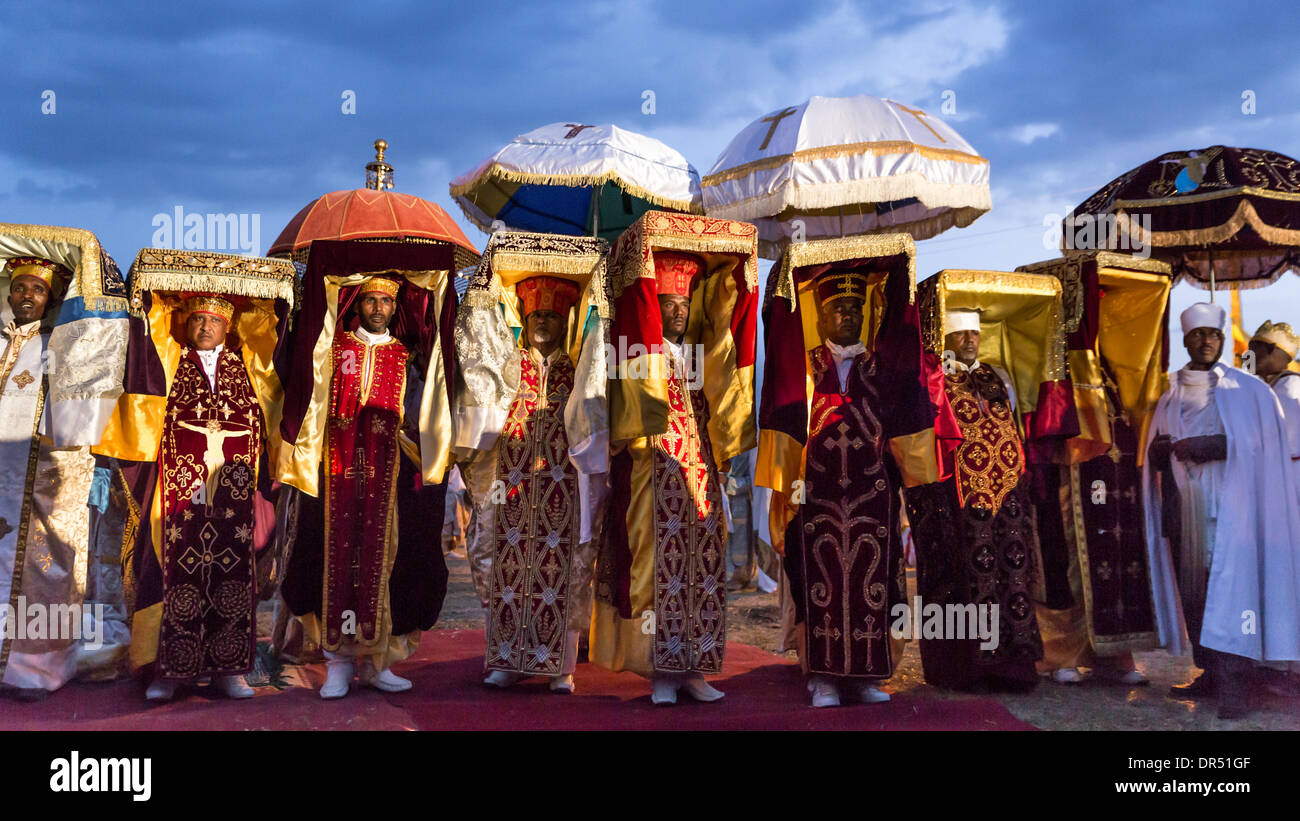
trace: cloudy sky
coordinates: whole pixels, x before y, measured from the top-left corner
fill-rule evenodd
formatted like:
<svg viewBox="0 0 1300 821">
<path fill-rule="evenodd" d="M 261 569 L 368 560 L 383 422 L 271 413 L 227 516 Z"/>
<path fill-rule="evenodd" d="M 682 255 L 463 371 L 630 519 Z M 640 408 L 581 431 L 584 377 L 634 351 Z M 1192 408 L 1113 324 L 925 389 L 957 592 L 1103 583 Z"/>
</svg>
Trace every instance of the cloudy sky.
<svg viewBox="0 0 1300 821">
<path fill-rule="evenodd" d="M 296 211 L 323 192 L 361 186 L 374 138 L 387 138 L 398 189 L 447 207 L 478 245 L 486 240 L 450 200 L 447 183 L 520 133 L 550 122 L 613 123 L 669 142 L 705 173 L 735 132 L 758 116 L 815 95 L 875 94 L 937 112 L 949 90 L 957 112 L 944 118 L 990 161 L 994 210 L 973 224 L 919 244 L 918 276 L 949 267 L 1004 269 L 1058 255 L 1044 245 L 1045 218 L 1064 213 L 1113 177 L 1163 152 L 1221 144 L 1267 148 L 1300 157 L 1300 61 L 1296 57 L 1292 0 L 1214 4 L 1102 2 L 1074 4 L 923 0 L 906 4 L 759 0 L 713 7 L 698 0 L 619 3 L 478 3 L 450 10 L 419 2 L 299 3 L 224 2 L 207 9 L 124 2 L 80 5 L 46 1 L 6 3 L 0 35 L 9 46 L 0 85 L 0 221 L 71 225 L 92 229 L 125 268 L 138 248 L 151 244 L 154 215 L 173 211 L 259 214 L 262 253 Z M 1276 285 L 1244 295 L 1249 330 L 1266 317 L 1300 322 L 1300 278 L 1290 274 Z M 1203 294 L 1183 285 L 1175 294 L 1176 311 Z M 642 91 L 655 91 L 656 113 L 642 114 Z M 355 92 L 356 114 L 342 113 L 344 91 Z M 1255 114 L 1242 113 L 1242 94 L 1254 92 Z"/>
</svg>

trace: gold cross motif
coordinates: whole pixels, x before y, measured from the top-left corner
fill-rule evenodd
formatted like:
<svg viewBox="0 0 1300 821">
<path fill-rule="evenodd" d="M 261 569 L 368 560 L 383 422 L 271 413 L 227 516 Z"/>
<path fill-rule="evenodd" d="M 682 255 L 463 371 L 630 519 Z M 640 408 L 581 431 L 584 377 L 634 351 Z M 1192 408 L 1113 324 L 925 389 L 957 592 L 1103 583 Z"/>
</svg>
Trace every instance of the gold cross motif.
<svg viewBox="0 0 1300 821">
<path fill-rule="evenodd" d="M 777 127 L 781 120 L 796 113 L 797 109 L 793 107 L 789 107 L 782 111 L 768 117 L 764 117 L 761 121 L 771 123 L 763 141 L 759 147 L 759 151 L 767 149 Z"/>
<path fill-rule="evenodd" d="M 928 124 L 924 118 L 928 116 L 925 112 L 919 109 L 914 109 L 897 102 L 891 101 L 898 108 L 903 111 L 912 115 L 941 142 L 946 143 L 946 140 L 932 127 Z"/>
<path fill-rule="evenodd" d="M 36 380 L 27 369 L 23 371 L 12 379 L 17 384 L 20 389 L 25 389 Z"/>
<path fill-rule="evenodd" d="M 353 464 L 348 467 L 344 472 L 344 476 L 349 479 L 374 478 L 375 474 L 375 469 L 373 465 L 367 463 L 364 451 L 358 448 L 354 452 L 354 457 Z"/>
</svg>

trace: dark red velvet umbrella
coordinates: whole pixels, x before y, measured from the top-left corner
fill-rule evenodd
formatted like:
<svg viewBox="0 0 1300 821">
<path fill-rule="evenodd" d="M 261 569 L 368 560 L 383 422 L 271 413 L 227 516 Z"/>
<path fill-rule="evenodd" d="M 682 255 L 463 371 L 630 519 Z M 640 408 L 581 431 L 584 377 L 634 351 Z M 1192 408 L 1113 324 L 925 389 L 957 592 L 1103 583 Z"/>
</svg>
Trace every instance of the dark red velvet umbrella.
<svg viewBox="0 0 1300 821">
<path fill-rule="evenodd" d="M 1291 157 L 1269 150 L 1215 146 L 1204 149 L 1168 152 L 1117 177 L 1082 203 L 1064 219 L 1063 251 L 1067 254 L 1092 250 L 1139 250 L 1149 245 L 1151 255 L 1169 261 L 1176 276 L 1213 291 L 1216 282 L 1247 288 L 1268 285 L 1289 269 L 1300 272 L 1300 163 Z"/>
<path fill-rule="evenodd" d="M 477 264 L 479 252 L 444 209 L 419 197 L 392 191 L 393 167 L 383 160 L 387 142 L 379 139 L 375 144 L 377 159 L 367 165 L 367 188 L 330 192 L 307 204 L 286 226 L 269 249 L 268 256 L 289 258 L 302 263 L 312 242 L 318 240 L 395 240 L 420 243 L 445 243 L 454 246 L 456 268 Z"/>
</svg>

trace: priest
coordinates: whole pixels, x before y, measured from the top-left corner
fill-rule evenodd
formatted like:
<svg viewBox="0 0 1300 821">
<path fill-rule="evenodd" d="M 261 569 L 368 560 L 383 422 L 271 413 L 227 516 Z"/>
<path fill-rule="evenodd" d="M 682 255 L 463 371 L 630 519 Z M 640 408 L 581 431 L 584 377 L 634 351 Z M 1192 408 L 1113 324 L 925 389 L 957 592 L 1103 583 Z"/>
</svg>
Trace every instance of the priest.
<svg viewBox="0 0 1300 821">
<path fill-rule="evenodd" d="M 139 550 L 132 563 L 138 579 L 130 658 L 136 670 L 152 664 L 152 681 L 145 692 L 148 699 L 162 701 L 173 699 L 178 685 L 211 676 L 218 689 L 231 699 L 251 698 L 254 691 L 240 678 L 253 669 L 256 640 L 255 509 L 259 491 L 269 496 L 269 474 L 266 462 L 266 424 L 239 347 L 227 344 L 235 313 L 234 303 L 220 294 L 199 294 L 185 301 L 183 325 L 185 344 L 170 385 L 158 454 L 160 480 L 155 492 L 157 528 L 161 535 L 161 555 Z"/>
<path fill-rule="evenodd" d="M 606 348 L 609 326 L 605 271 L 608 246 L 603 240 L 521 232 L 495 233 L 467 290 L 457 320 L 458 386 L 453 407 L 457 422 L 452 452 L 462 461 L 470 488 L 476 493 L 484 539 L 471 552 L 472 561 L 481 551 L 486 580 L 486 684 L 504 688 L 535 675 L 545 678 L 552 693 L 573 693 L 580 638 L 590 626 L 593 553 L 591 525 L 608 470 Z"/>
<path fill-rule="evenodd" d="M 900 488 L 938 479 L 929 399 L 921 380 L 921 335 L 911 279 L 913 247 L 910 237 L 888 236 L 809 243 L 789 250 L 773 268 L 765 301 L 766 369 L 760 411 L 759 482 L 773 489 L 771 527 L 782 550 L 794 606 L 800 659 L 814 707 L 838 706 L 844 699 L 865 703 L 887 702 L 891 696 L 879 687 L 898 667 L 902 646 L 891 633 L 906 602 L 904 554 L 900 530 Z"/>
<path fill-rule="evenodd" d="M 1227 313 L 1218 305 L 1198 302 L 1179 317 L 1190 362 L 1171 376 L 1171 385 L 1157 405 L 1146 444 L 1149 459 L 1144 468 L 1148 542 L 1152 547 L 1153 588 L 1161 643 L 1181 655 L 1190 637 L 1194 661 L 1204 672 L 1190 684 L 1172 687 L 1173 697 L 1217 699 L 1220 719 L 1243 719 L 1251 711 L 1250 662 L 1292 662 L 1300 659 L 1300 510 L 1286 427 L 1277 398 L 1262 379 L 1218 361 L 1231 334 Z"/>
<path fill-rule="evenodd" d="M 391 501 L 396 489 L 408 351 L 389 331 L 400 283 L 395 279 L 379 276 L 368 279 L 358 287 L 358 329 L 337 335 L 330 351 L 330 400 L 325 449 L 325 576 L 321 616 L 328 677 L 319 694 L 326 700 L 346 695 L 356 672 L 355 662 L 360 660 L 362 681 L 386 692 L 401 692 L 411 688 L 412 683 L 389 670 L 383 650 L 391 637 L 388 585 L 395 553 L 396 531 Z"/>
<path fill-rule="evenodd" d="M 920 650 L 926 682 L 949 689 L 1026 691 L 1037 685 L 1036 661 L 1042 657 L 1042 643 L 1035 617 L 1034 600 L 1042 588 L 1038 542 L 1028 490 L 1022 482 L 1027 461 L 1016 417 L 1017 396 L 1007 370 L 979 360 L 981 336 L 980 312 L 957 308 L 944 315 L 944 375 L 940 407 L 950 407 L 962 436 L 954 455 L 952 478 L 907 491 L 908 515 L 916 545 L 918 568 L 917 589 L 924 606 L 995 607 L 999 630 L 993 641 L 953 635 L 935 639 L 921 635 Z M 992 626 L 993 611 L 988 611 L 988 624 Z"/>
<path fill-rule="evenodd" d="M 610 390 L 611 443 L 610 500 L 597 567 L 596 607 L 593 614 L 591 660 L 609 670 L 630 670 L 651 679 L 653 704 L 673 704 L 682 689 L 697 701 L 716 701 L 724 695 L 704 680 L 704 675 L 720 673 L 725 646 L 726 526 L 723 518 L 721 476 L 732 458 L 754 446 L 753 395 L 754 309 L 757 301 L 756 236 L 751 224 L 651 211 L 623 234 L 611 254 L 611 278 L 615 297 L 613 339 L 615 370 Z"/>
<path fill-rule="evenodd" d="M 94 460 L 86 447 L 55 447 L 49 436 L 49 367 L 59 365 L 50 348 L 51 320 L 73 274 L 66 266 L 42 256 L 9 257 L 2 270 L 8 275 L 7 318 L 0 339 L 0 515 L 0 651 L 0 681 L 22 698 L 38 699 L 67 682 L 75 674 L 75 638 L 80 638 L 82 597 L 86 562 L 89 527 L 87 502 L 94 473 Z M 69 617 L 56 621 L 57 608 L 66 609 Z"/>
</svg>

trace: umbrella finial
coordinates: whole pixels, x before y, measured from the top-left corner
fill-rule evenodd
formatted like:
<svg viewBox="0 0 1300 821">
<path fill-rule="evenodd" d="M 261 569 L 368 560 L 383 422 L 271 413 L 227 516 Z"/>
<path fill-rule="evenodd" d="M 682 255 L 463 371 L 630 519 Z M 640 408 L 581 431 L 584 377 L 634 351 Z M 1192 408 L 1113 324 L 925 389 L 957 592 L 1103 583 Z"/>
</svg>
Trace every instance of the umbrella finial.
<svg viewBox="0 0 1300 821">
<path fill-rule="evenodd" d="M 389 144 L 383 139 L 378 139 L 373 143 L 376 153 L 376 159 L 366 165 L 366 184 L 368 188 L 380 190 L 392 190 L 394 183 L 394 167 L 385 161 L 384 156 Z"/>
</svg>

